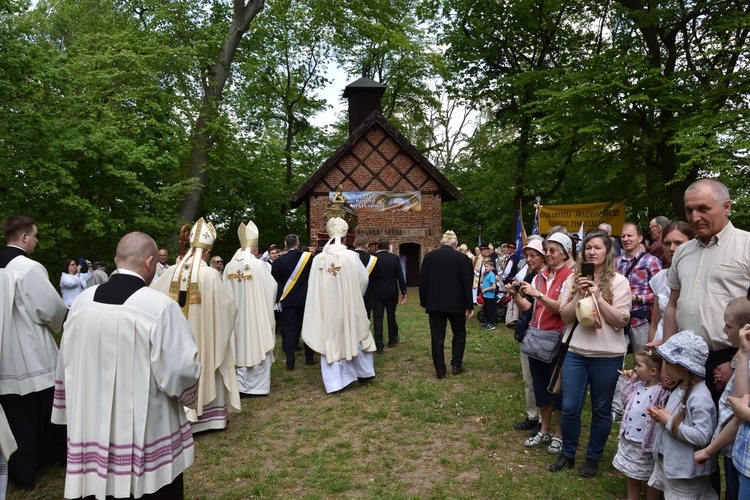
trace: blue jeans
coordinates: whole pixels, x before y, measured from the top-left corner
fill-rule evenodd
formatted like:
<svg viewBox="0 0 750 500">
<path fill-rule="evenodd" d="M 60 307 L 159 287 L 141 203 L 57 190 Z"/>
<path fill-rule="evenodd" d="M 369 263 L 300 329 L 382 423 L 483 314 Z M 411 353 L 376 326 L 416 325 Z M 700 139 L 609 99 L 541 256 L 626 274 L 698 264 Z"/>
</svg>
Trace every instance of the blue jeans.
<svg viewBox="0 0 750 500">
<path fill-rule="evenodd" d="M 561 453 L 568 458 L 575 458 L 581 430 L 581 415 L 586 399 L 587 389 L 590 389 L 592 413 L 589 442 L 586 454 L 586 460 L 600 461 L 607 440 L 611 430 L 611 422 L 612 400 L 619 375 L 618 370 L 622 368 L 624 356 L 603 358 L 595 357 L 587 357 L 568 352 L 564 360 L 562 372 L 562 404 L 561 423 L 563 444 Z"/>
<path fill-rule="evenodd" d="M 750 495 L 750 477 L 746 476 L 743 474 L 738 472 L 739 482 L 739 498 L 748 498 L 748 495 Z"/>
</svg>

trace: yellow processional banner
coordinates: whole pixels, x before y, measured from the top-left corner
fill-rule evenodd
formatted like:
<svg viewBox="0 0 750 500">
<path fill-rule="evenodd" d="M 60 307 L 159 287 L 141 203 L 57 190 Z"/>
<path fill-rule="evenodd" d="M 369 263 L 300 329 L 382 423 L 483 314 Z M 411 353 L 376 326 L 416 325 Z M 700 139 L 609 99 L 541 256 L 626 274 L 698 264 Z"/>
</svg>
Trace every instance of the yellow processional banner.
<svg viewBox="0 0 750 500">
<path fill-rule="evenodd" d="M 625 201 L 620 202 L 609 202 L 567 205 L 555 205 L 541 206 L 539 212 L 539 234 L 547 234 L 553 226 L 562 226 L 570 233 L 577 233 L 583 223 L 584 232 L 596 229 L 602 223 L 609 223 L 612 227 L 612 234 L 619 235 L 625 222 Z"/>
</svg>

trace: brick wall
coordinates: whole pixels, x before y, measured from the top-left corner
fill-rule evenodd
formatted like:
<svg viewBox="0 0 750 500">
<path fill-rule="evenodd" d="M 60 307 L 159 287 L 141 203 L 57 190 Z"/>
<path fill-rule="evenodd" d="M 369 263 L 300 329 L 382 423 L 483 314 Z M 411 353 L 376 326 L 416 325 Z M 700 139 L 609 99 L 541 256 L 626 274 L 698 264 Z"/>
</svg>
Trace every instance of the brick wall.
<svg viewBox="0 0 750 500">
<path fill-rule="evenodd" d="M 421 212 L 390 212 L 358 211 L 359 223 L 355 234 L 365 234 L 373 243 L 381 236 L 388 236 L 396 254 L 401 243 L 416 243 L 421 245 L 421 257 L 440 243 L 442 232 L 441 196 L 438 185 L 413 157 L 393 140 L 382 127 L 375 125 L 340 158 L 311 190 L 311 195 L 308 201 L 309 239 L 311 245 L 317 243 L 317 234 L 325 232 L 325 208 L 329 199 L 329 193 L 339 184 L 343 184 L 343 191 L 421 191 Z"/>
</svg>

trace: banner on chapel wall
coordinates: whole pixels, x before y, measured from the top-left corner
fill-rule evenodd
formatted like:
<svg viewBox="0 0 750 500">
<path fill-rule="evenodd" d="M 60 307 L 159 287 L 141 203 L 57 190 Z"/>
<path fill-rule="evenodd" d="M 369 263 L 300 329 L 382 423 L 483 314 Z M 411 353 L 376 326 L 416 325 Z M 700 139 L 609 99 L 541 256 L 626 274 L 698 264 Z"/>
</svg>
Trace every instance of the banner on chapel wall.
<svg viewBox="0 0 750 500">
<path fill-rule="evenodd" d="M 421 212 L 421 191 L 352 191 L 350 192 L 343 192 L 343 194 L 352 208 L 359 212 L 377 211 L 402 211 Z M 329 200 L 332 200 L 336 193 L 332 191 L 329 194 Z"/>
<path fill-rule="evenodd" d="M 608 202 L 565 205 L 551 205 L 541 206 L 539 210 L 539 234 L 547 234 L 553 226 L 562 226 L 570 233 L 577 233 L 583 223 L 584 232 L 597 229 L 600 224 L 607 223 L 612 226 L 612 235 L 620 234 L 625 221 L 625 201 L 619 202 Z"/>
</svg>

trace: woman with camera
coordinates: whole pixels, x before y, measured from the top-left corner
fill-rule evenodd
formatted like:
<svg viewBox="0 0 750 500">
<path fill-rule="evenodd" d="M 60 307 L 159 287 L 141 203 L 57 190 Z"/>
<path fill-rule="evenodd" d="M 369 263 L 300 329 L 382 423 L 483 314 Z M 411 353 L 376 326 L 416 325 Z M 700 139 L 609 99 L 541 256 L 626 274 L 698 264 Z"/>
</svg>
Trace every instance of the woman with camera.
<svg viewBox="0 0 750 500">
<path fill-rule="evenodd" d="M 86 287 L 87 283 L 93 276 L 93 271 L 90 266 L 82 274 L 82 265 L 75 259 L 68 259 L 65 264 L 61 277 L 60 284 L 61 296 L 68 310 L 75 299 Z"/>
<path fill-rule="evenodd" d="M 559 459 L 549 466 L 550 471 L 557 472 L 574 467 L 581 427 L 581 414 L 588 391 L 591 395 L 591 418 L 589 443 L 586 454 L 586 462 L 579 472 L 581 477 L 594 477 L 598 471 L 598 465 L 611 429 L 612 401 L 616 384 L 626 351 L 626 346 L 623 329 L 630 319 L 631 294 L 628 280 L 616 271 L 612 240 L 605 231 L 595 231 L 588 234 L 583 240 L 580 254 L 572 275 L 567 279 L 560 298 L 561 316 L 569 332 L 576 321 L 576 305 L 589 295 L 595 299 L 602 327 L 577 325 L 572 333 L 567 354 L 564 359 L 561 378 L 563 385 L 561 423 L 563 445 Z M 587 303 L 591 306 L 591 298 L 581 304 L 582 311 Z"/>
<path fill-rule="evenodd" d="M 572 240 L 564 233 L 555 233 L 546 240 L 544 247 L 546 266 L 537 274 L 532 283 L 521 282 L 521 291 L 526 298 L 518 302 L 520 311 L 532 308 L 532 315 L 526 335 L 554 335 L 561 336 L 565 325 L 559 313 L 560 304 L 559 299 L 564 282 L 572 272 L 565 264 L 572 250 Z M 547 453 L 555 454 L 560 452 L 562 444 L 559 426 L 560 422 L 559 413 L 561 409 L 561 395 L 550 394 L 547 390 L 554 366 L 557 362 L 556 356 L 548 360 L 528 352 L 529 358 L 529 366 L 533 382 L 534 392 L 541 419 L 541 429 L 535 436 L 528 438 L 523 445 L 530 448 L 548 443 Z M 557 414 L 556 429 L 552 430 L 552 412 Z M 534 299 L 534 306 L 526 299 Z"/>
</svg>

